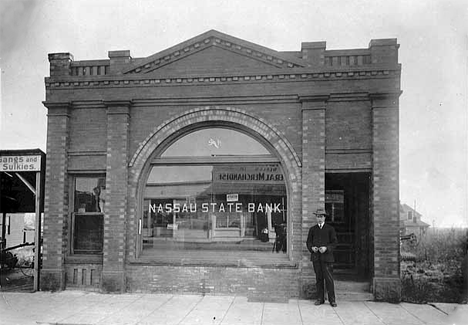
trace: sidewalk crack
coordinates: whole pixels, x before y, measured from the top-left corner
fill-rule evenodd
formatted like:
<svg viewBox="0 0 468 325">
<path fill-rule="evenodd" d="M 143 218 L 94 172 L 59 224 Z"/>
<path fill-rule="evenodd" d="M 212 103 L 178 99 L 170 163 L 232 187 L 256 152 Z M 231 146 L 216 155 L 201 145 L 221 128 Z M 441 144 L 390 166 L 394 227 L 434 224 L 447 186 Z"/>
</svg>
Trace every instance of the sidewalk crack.
<svg viewBox="0 0 468 325">
<path fill-rule="evenodd" d="M 430 303 L 427 304 L 429 305 L 441 312 L 446 315 L 450 315 L 449 314 L 434 304 Z"/>
</svg>

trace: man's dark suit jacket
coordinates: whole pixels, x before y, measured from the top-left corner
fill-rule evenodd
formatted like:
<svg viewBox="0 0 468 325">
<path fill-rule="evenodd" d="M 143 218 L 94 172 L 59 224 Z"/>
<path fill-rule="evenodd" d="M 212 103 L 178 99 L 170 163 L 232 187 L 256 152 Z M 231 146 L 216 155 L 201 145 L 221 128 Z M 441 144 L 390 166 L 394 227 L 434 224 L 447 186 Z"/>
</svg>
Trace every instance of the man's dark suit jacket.
<svg viewBox="0 0 468 325">
<path fill-rule="evenodd" d="M 325 223 L 321 230 L 318 225 L 312 226 L 309 230 L 308 236 L 306 244 L 308 249 L 311 253 L 311 261 L 317 261 L 321 259 L 325 262 L 330 263 L 334 263 L 334 257 L 333 253 L 335 246 L 336 248 L 337 240 L 335 229 L 332 226 Z M 318 252 L 314 253 L 311 248 L 315 246 L 318 247 L 326 246 L 327 248 L 326 252 L 322 254 L 323 253 Z"/>
</svg>

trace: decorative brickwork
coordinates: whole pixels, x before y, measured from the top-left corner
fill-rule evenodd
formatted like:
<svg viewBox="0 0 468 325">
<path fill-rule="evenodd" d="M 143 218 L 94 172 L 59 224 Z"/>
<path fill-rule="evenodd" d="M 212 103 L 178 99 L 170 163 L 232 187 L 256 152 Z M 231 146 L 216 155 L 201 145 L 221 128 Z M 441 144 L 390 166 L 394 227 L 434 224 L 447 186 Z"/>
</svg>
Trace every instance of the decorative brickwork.
<svg viewBox="0 0 468 325">
<path fill-rule="evenodd" d="M 82 80 L 82 77 L 73 81 L 50 82 L 46 82 L 46 89 L 59 89 L 90 88 L 103 87 L 112 88 L 116 86 L 131 88 L 135 87 L 162 86 L 173 86 L 183 84 L 189 85 L 212 84 L 222 84 L 263 83 L 288 81 L 337 80 L 365 80 L 371 77 L 377 79 L 386 79 L 389 77 L 399 77 L 400 72 L 387 69 L 376 69 L 370 66 L 354 71 L 336 72 L 321 72 L 313 73 L 305 71 L 300 73 L 270 72 L 260 73 L 258 72 L 233 76 L 221 76 L 179 77 L 173 77 L 157 78 L 144 76 L 139 78 L 122 76 L 107 79 L 103 78 L 98 80 L 94 79 Z"/>
<path fill-rule="evenodd" d="M 40 286 L 41 284 L 41 290 L 55 290 L 64 289 L 65 285 L 65 279 L 64 260 L 68 247 L 68 216 L 69 212 L 68 203 L 68 189 L 69 183 L 67 169 L 68 163 L 67 154 L 69 143 L 69 125 L 70 115 L 68 103 L 56 103 L 54 104 L 46 104 L 49 109 L 48 118 L 48 125 L 46 170 L 44 210 L 42 265 Z"/>
</svg>

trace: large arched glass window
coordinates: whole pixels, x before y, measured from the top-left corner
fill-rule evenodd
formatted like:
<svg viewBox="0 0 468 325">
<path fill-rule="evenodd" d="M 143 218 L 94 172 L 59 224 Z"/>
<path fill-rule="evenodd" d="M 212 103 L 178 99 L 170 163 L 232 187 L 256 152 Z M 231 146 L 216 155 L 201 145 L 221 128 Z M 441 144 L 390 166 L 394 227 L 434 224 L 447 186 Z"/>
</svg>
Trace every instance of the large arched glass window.
<svg viewBox="0 0 468 325">
<path fill-rule="evenodd" d="M 285 180 L 279 160 L 259 141 L 241 132 L 226 128 L 210 128 L 195 131 L 180 138 L 173 143 L 158 157 L 152 161 L 150 173 L 145 187 L 142 230 L 143 244 L 143 256 L 158 256 L 169 252 L 188 253 L 195 251 L 200 256 L 208 256 L 214 251 L 228 259 L 233 253 L 252 254 L 267 254 L 271 257 L 272 252 L 286 252 L 287 242 L 287 198 Z M 284 258 L 286 254 L 275 254 Z"/>
</svg>

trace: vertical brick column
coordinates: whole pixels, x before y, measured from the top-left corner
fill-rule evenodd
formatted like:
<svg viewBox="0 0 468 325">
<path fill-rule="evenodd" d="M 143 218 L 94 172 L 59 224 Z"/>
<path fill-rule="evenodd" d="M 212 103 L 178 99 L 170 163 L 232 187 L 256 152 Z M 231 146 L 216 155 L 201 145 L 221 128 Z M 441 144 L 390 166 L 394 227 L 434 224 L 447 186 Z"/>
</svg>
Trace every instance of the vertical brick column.
<svg viewBox="0 0 468 325">
<path fill-rule="evenodd" d="M 48 123 L 46 167 L 44 201 L 44 214 L 43 233 L 42 268 L 40 272 L 40 287 L 42 291 L 57 290 L 63 290 L 65 287 L 65 277 L 64 260 L 68 246 L 68 227 L 69 183 L 67 171 L 68 159 L 70 112 L 69 103 L 53 103 L 43 102 L 48 109 Z"/>
<path fill-rule="evenodd" d="M 399 135 L 399 124 L 398 95 L 388 94 L 371 95 L 372 105 L 373 147 L 373 168 L 371 198 L 373 225 L 371 237 L 373 241 L 373 292 L 376 300 L 393 301 L 399 301 L 401 297 L 400 268 L 399 257 Z"/>
<path fill-rule="evenodd" d="M 325 131 L 325 118 L 326 102 L 329 96 L 309 96 L 300 98 L 302 105 L 302 208 L 302 244 L 303 256 L 301 266 L 301 279 L 302 293 L 310 288 L 315 288 L 315 282 L 312 264 L 310 261 L 310 254 L 307 249 L 305 244 L 307 239 L 309 228 L 316 223 L 316 219 L 312 212 L 319 208 L 324 208 L 325 200 L 325 142 L 326 138 Z"/>
<path fill-rule="evenodd" d="M 130 108 L 131 103 L 128 101 L 114 101 L 105 103 L 107 107 L 107 157 L 106 180 L 106 197 L 104 221 L 103 267 L 101 284 L 103 292 L 123 292 L 125 289 L 125 273 L 124 275 L 125 254 L 127 194 L 128 172 L 127 168 L 128 160 L 129 134 Z"/>
</svg>

